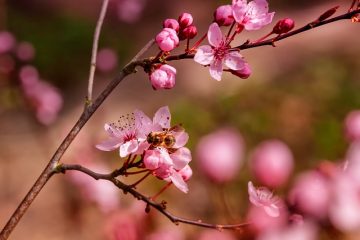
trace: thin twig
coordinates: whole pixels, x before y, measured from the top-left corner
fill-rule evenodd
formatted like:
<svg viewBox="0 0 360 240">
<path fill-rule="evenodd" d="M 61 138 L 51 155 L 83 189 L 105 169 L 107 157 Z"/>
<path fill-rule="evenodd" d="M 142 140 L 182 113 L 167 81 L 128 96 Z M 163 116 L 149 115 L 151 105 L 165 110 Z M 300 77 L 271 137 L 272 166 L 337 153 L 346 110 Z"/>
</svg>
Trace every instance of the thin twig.
<svg viewBox="0 0 360 240">
<path fill-rule="evenodd" d="M 80 165 L 62 164 L 58 166 L 58 173 L 60 172 L 64 173 L 69 170 L 78 171 L 82 172 L 92 177 L 96 180 L 102 179 L 110 181 L 116 186 L 121 189 L 126 193 L 130 193 L 135 198 L 144 202 L 149 206 L 157 210 L 162 214 L 167 217 L 170 221 L 176 224 L 182 223 L 190 225 L 193 225 L 205 228 L 210 228 L 219 230 L 224 229 L 230 229 L 237 230 L 245 227 L 251 224 L 247 222 L 238 224 L 217 224 L 207 223 L 200 220 L 192 220 L 176 216 L 166 210 L 166 208 L 163 203 L 158 203 L 154 201 L 149 197 L 147 197 L 134 189 L 132 185 L 128 185 L 122 182 L 116 178 L 112 177 L 112 174 L 100 174 L 95 172 Z"/>
<path fill-rule="evenodd" d="M 88 82 L 88 92 L 86 101 L 86 105 L 90 105 L 92 101 L 92 94 L 93 90 L 94 76 L 95 74 L 97 57 L 98 47 L 99 38 L 103 23 L 106 13 L 109 0 L 103 0 L 103 1 L 98 21 L 97 22 L 94 34 L 91 60 L 89 77 Z"/>
</svg>

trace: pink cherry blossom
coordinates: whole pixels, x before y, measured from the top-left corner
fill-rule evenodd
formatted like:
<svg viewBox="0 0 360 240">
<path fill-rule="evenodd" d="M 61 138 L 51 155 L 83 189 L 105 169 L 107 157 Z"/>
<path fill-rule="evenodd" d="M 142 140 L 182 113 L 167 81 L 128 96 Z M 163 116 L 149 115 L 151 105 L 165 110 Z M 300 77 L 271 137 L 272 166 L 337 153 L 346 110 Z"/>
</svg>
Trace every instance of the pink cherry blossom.
<svg viewBox="0 0 360 240">
<path fill-rule="evenodd" d="M 241 55 L 238 51 L 231 51 L 230 43 L 223 35 L 217 23 L 212 23 L 209 28 L 208 33 L 208 40 L 211 45 L 204 45 L 199 47 L 194 57 L 194 61 L 206 66 L 210 64 L 210 75 L 215 79 L 220 82 L 223 70 L 223 63 L 230 69 L 236 71 L 243 69 L 245 66 L 245 62 Z"/>
<path fill-rule="evenodd" d="M 249 182 L 248 183 L 248 189 L 249 199 L 251 203 L 258 207 L 260 207 L 264 209 L 264 210 L 269 216 L 274 217 L 278 217 L 280 214 L 280 210 L 278 204 L 279 198 L 272 195 L 274 194 L 268 190 L 269 189 L 263 187 L 259 188 L 255 188 L 251 181 Z"/>
<path fill-rule="evenodd" d="M 265 212 L 264 208 L 258 207 L 252 204 L 248 207 L 246 217 L 246 221 L 252 223 L 248 226 L 253 232 L 258 233 L 265 232 L 271 229 L 278 228 L 284 226 L 288 221 L 288 214 L 286 210 L 286 208 L 279 208 L 280 212 L 279 216 L 275 218 L 270 216 Z"/>
<path fill-rule="evenodd" d="M 8 52 L 13 49 L 14 46 L 16 41 L 14 35 L 9 32 L 4 31 L 0 32 L 0 54 L 2 54 Z"/>
<path fill-rule="evenodd" d="M 154 115 L 153 121 L 140 110 L 135 110 L 132 118 L 128 117 L 123 117 L 120 122 L 123 125 L 117 126 L 114 124 L 110 124 L 106 123 L 104 127 L 110 138 L 107 140 L 95 146 L 99 149 L 103 151 L 111 151 L 119 148 L 120 157 L 125 157 L 131 154 L 141 154 L 149 145 L 146 141 L 147 135 L 152 131 L 160 131 L 164 128 L 170 128 L 170 124 L 171 116 L 168 107 L 161 107 Z"/>
<path fill-rule="evenodd" d="M 144 157 L 144 164 L 147 169 L 152 170 L 154 175 L 159 178 L 167 181 L 171 181 L 177 188 L 186 193 L 188 192 L 188 188 L 185 182 L 190 178 L 192 173 L 189 169 L 185 169 L 188 164 L 191 160 L 191 155 L 190 150 L 184 147 L 180 148 L 174 153 L 169 154 L 165 148 L 158 147 L 152 150 L 146 150 Z"/>
<path fill-rule="evenodd" d="M 358 140 L 360 140 L 360 110 L 355 110 L 351 112 L 346 116 L 344 123 L 345 136 L 351 141 Z"/>
<path fill-rule="evenodd" d="M 20 42 L 16 48 L 16 54 L 18 58 L 19 59 L 23 61 L 29 61 L 33 59 L 35 55 L 35 50 L 32 44 L 27 42 Z"/>
<path fill-rule="evenodd" d="M 179 23 L 181 28 L 184 28 L 190 26 L 193 22 L 193 18 L 191 14 L 189 13 L 183 13 L 179 16 L 178 21 Z"/>
<path fill-rule="evenodd" d="M 151 73 L 150 78 L 151 83 L 154 89 L 158 90 L 159 89 L 170 89 L 174 87 L 175 83 L 176 69 L 170 65 L 164 64 L 158 68 Z"/>
<path fill-rule="evenodd" d="M 179 24 L 177 20 L 175 19 L 165 19 L 163 23 L 163 27 L 165 28 L 169 28 L 173 29 L 177 32 L 179 32 Z"/>
<path fill-rule="evenodd" d="M 189 26 L 181 30 L 180 37 L 180 39 L 193 39 L 197 34 L 197 30 L 196 26 L 192 25 Z"/>
<path fill-rule="evenodd" d="M 118 18 L 122 21 L 129 23 L 133 23 L 139 20 L 144 9 L 146 4 L 146 0 L 117 0 L 117 12 Z"/>
<path fill-rule="evenodd" d="M 51 85 L 51 84 L 44 81 L 39 78 L 37 71 L 34 67 L 30 66 L 25 66 L 20 69 L 20 74 L 21 85 L 25 95 L 28 100 L 30 104 L 34 109 L 36 113 L 36 117 L 39 122 L 45 125 L 48 125 L 54 122 L 56 119 L 60 110 L 62 109 L 63 101 L 62 97 L 58 89 Z"/>
<path fill-rule="evenodd" d="M 258 181 L 267 186 L 272 188 L 281 186 L 287 183 L 289 177 L 292 172 L 294 165 L 294 161 L 293 156 L 290 150 L 287 145 L 282 142 L 278 140 L 269 140 L 263 142 L 254 149 L 251 159 L 251 167 L 252 171 Z"/>
<path fill-rule="evenodd" d="M 233 15 L 232 12 L 232 6 L 230 5 L 221 5 L 223 6 L 219 6 L 214 13 L 214 21 L 220 26 L 227 26 L 231 25 L 234 21 Z"/>
<path fill-rule="evenodd" d="M 163 28 L 161 32 L 157 35 L 155 39 L 157 44 L 162 51 L 170 51 L 177 47 L 179 44 L 179 39 L 175 30 L 171 28 Z"/>
<path fill-rule="evenodd" d="M 208 135 L 203 137 L 199 142 L 196 149 L 196 153 L 198 162 L 198 166 L 201 171 L 211 180 L 217 183 L 224 183 L 233 180 L 237 175 L 243 163 L 244 145 L 242 137 L 236 130 L 232 129 L 220 129 Z"/>
<path fill-rule="evenodd" d="M 289 195 L 289 202 L 298 208 L 302 212 L 310 215 L 319 219 L 323 219 L 326 215 L 328 210 L 330 200 L 330 185 L 328 180 L 321 174 L 315 171 L 310 171 L 304 173 L 297 178 L 295 183 Z"/>
<path fill-rule="evenodd" d="M 256 239 L 259 240 L 314 240 L 318 239 L 317 236 L 317 229 L 315 225 L 309 222 L 299 225 L 288 225 L 281 228 L 277 228 L 271 229 L 260 234 L 260 236 Z"/>
<path fill-rule="evenodd" d="M 116 67 L 118 60 L 117 56 L 114 50 L 110 48 L 102 48 L 104 49 L 100 49 L 97 56 L 97 62 L 96 66 L 100 71 L 104 72 L 108 72 L 112 70 Z"/>
<path fill-rule="evenodd" d="M 244 26 L 245 30 L 257 30 L 270 23 L 271 23 L 275 12 L 268 13 L 268 4 L 266 0 L 257 0 L 251 1 L 247 4 L 247 0 L 234 0 L 232 5 L 233 9 L 233 15 L 236 22 Z"/>
</svg>

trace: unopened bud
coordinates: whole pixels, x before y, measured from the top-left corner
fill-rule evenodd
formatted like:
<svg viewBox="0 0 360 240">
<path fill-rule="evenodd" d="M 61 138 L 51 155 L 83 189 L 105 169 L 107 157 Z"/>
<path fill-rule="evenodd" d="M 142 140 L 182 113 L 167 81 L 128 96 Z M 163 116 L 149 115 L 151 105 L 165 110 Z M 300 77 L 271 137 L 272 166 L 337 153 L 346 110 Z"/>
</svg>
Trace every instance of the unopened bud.
<svg viewBox="0 0 360 240">
<path fill-rule="evenodd" d="M 286 19 L 279 20 L 276 25 L 275 25 L 273 29 L 273 33 L 277 34 L 281 34 L 286 33 L 293 29 L 295 25 L 295 21 L 289 18 L 284 18 Z"/>
<path fill-rule="evenodd" d="M 180 34 L 180 39 L 190 39 L 194 38 L 197 34 L 197 28 L 193 25 L 191 25 L 187 27 L 182 30 Z"/>
<path fill-rule="evenodd" d="M 164 51 L 170 51 L 177 47 L 179 43 L 179 39 L 175 30 L 171 28 L 165 28 L 155 37 L 156 42 L 161 50 Z"/>
<path fill-rule="evenodd" d="M 187 13 L 183 13 L 179 16 L 178 21 L 179 23 L 181 28 L 185 28 L 189 26 L 193 23 L 193 18 L 191 14 Z"/>
<path fill-rule="evenodd" d="M 232 24 L 234 20 L 232 13 L 232 6 L 230 5 L 221 5 L 223 6 L 219 6 L 214 13 L 214 21 L 220 26 L 228 26 Z"/>
<path fill-rule="evenodd" d="M 331 16 L 336 12 L 339 7 L 340 6 L 335 6 L 337 7 L 334 7 L 328 10 L 324 13 L 321 15 L 320 16 L 318 19 L 318 21 L 323 21 L 330 17 Z"/>
<path fill-rule="evenodd" d="M 163 27 L 165 28 L 169 28 L 173 29 L 177 32 L 179 32 L 179 24 L 177 20 L 175 19 L 165 19 L 163 23 Z"/>
</svg>

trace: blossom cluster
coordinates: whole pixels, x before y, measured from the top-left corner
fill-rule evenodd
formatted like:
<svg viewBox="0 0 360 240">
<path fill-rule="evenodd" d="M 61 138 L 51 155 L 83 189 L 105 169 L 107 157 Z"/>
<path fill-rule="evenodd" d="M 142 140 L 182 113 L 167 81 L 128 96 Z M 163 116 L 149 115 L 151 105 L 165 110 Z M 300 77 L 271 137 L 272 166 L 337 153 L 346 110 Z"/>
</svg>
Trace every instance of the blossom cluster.
<svg viewBox="0 0 360 240">
<path fill-rule="evenodd" d="M 41 124 L 48 125 L 55 121 L 63 105 L 63 100 L 59 90 L 51 84 L 43 80 L 39 75 L 38 71 L 34 66 L 30 65 L 30 61 L 32 61 L 35 55 L 35 49 L 31 43 L 23 41 L 18 41 L 12 33 L 3 30 L 0 34 L 0 74 L 4 74 L 5 79 L 12 81 L 18 81 L 19 84 L 13 84 L 19 87 L 28 105 L 35 113 L 35 117 Z M 16 75 L 16 79 L 11 79 Z"/>
<path fill-rule="evenodd" d="M 197 35 L 197 29 L 193 22 L 193 18 L 191 14 L 187 13 L 182 13 L 178 19 L 166 19 L 163 23 L 163 28 L 155 39 L 158 46 L 162 52 L 158 57 L 160 63 L 153 66 L 149 73 L 151 83 L 154 89 L 171 89 L 175 84 L 176 69 L 166 63 L 166 58 L 173 50 L 179 46 L 179 41 L 183 40 L 187 40 L 186 54 L 190 54 L 195 53 L 194 60 L 198 63 L 205 66 L 209 66 L 211 77 L 219 81 L 221 80 L 223 71 L 227 71 L 238 77 L 246 79 L 251 75 L 251 69 L 249 64 L 245 61 L 237 48 L 232 48 L 230 44 L 234 40 L 236 35 L 241 33 L 244 29 L 249 31 L 258 30 L 272 22 L 274 12 L 269 13 L 268 4 L 266 0 L 255 0 L 248 3 L 247 0 L 233 0 L 231 5 L 224 5 L 220 6 L 215 10 L 213 23 L 210 24 L 207 34 L 203 37 L 191 48 L 189 46 L 189 40 L 193 38 Z M 288 21 L 282 23 L 272 33 L 280 34 L 292 28 Z M 231 26 L 226 35 L 223 35 L 220 26 Z M 206 36 L 210 45 L 205 45 L 199 46 Z M 224 69 L 223 64 L 228 68 Z"/>
<path fill-rule="evenodd" d="M 128 159 L 133 158 L 140 157 L 140 163 L 138 167 L 146 169 L 158 178 L 174 184 L 179 189 L 184 192 L 188 192 L 188 188 L 186 183 L 190 178 L 192 174 L 192 170 L 188 164 L 192 159 L 190 150 L 185 147 L 189 137 L 183 128 L 178 126 L 170 127 L 171 115 L 168 106 L 166 106 L 160 108 L 155 114 L 152 120 L 140 110 L 135 110 L 131 116 L 123 117 L 120 121 L 120 125 L 110 124 L 105 124 L 105 130 L 109 136 L 109 139 L 95 146 L 99 149 L 105 151 L 119 150 L 119 156 L 122 158 L 128 157 Z"/>
</svg>

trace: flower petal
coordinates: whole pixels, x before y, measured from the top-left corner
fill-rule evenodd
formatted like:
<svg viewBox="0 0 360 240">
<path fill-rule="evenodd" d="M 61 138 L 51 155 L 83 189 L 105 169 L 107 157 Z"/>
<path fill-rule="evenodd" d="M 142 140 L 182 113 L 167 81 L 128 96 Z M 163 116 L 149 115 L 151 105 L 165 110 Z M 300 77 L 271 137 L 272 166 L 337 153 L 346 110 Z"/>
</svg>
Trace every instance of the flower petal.
<svg viewBox="0 0 360 240">
<path fill-rule="evenodd" d="M 264 206 L 264 209 L 267 214 L 272 217 L 278 217 L 280 215 L 280 211 L 278 206 L 274 204 L 269 205 L 271 206 Z"/>
<path fill-rule="evenodd" d="M 173 147 L 174 148 L 180 148 L 184 146 L 187 142 L 189 138 L 189 135 L 184 131 L 180 131 L 182 132 L 172 132 L 172 133 L 175 138 L 175 143 Z"/>
<path fill-rule="evenodd" d="M 103 151 L 110 151 L 114 150 L 119 147 L 122 143 L 122 140 L 118 138 L 111 138 L 107 140 L 106 140 L 101 143 L 96 145 L 96 148 Z"/>
<path fill-rule="evenodd" d="M 211 77 L 212 77 L 216 80 L 219 81 L 221 80 L 222 72 L 223 72 L 222 61 L 218 60 L 215 60 L 215 61 L 211 63 L 209 70 Z"/>
<path fill-rule="evenodd" d="M 134 152 L 137 151 L 138 147 L 138 141 L 135 139 L 128 141 L 124 143 L 120 146 L 120 149 L 119 154 L 120 152 L 120 157 L 125 157 Z"/>
<path fill-rule="evenodd" d="M 214 47 L 218 47 L 221 43 L 223 40 L 223 35 L 220 28 L 217 23 L 213 23 L 209 26 L 208 35 L 208 40 L 211 46 L 212 45 Z"/>
<path fill-rule="evenodd" d="M 238 1 L 233 1 L 233 16 L 236 22 L 242 24 L 243 19 L 244 20 L 247 9 L 248 9 L 246 0 L 242 0 Z"/>
<path fill-rule="evenodd" d="M 249 198 L 250 202 L 256 206 L 261 206 L 260 202 L 256 189 L 251 181 L 249 181 L 248 184 L 248 190 Z"/>
<path fill-rule="evenodd" d="M 153 120 L 153 124 L 159 124 L 162 128 L 166 128 L 166 129 L 170 128 L 171 115 L 169 110 L 168 106 L 164 106 L 164 107 L 159 108 L 157 112 L 155 114 Z"/>
<path fill-rule="evenodd" d="M 225 57 L 224 62 L 226 66 L 233 70 L 240 70 L 244 68 L 245 66 L 245 62 L 242 57 L 242 56 L 239 52 L 235 51 L 232 51 L 225 55 Z"/>
<path fill-rule="evenodd" d="M 153 123 L 151 119 L 145 114 L 141 111 L 140 110 L 136 110 L 134 111 L 135 123 L 135 127 L 137 130 L 138 135 L 145 135 L 150 134 Z"/>
<path fill-rule="evenodd" d="M 212 47 L 208 45 L 203 45 L 198 48 L 196 53 L 194 57 L 194 61 L 200 64 L 205 65 L 209 65 L 214 59 L 214 53 Z"/>
<path fill-rule="evenodd" d="M 181 174 L 177 173 L 179 172 L 173 171 L 170 176 L 171 177 L 169 177 L 174 185 L 180 190 L 185 193 L 187 193 L 189 191 L 188 187 L 186 183 L 183 179 L 181 175 Z"/>
<path fill-rule="evenodd" d="M 183 148 L 180 148 L 172 154 L 170 156 L 173 161 L 173 165 L 176 170 L 180 170 L 184 168 L 192 159 L 191 153 L 189 149 L 185 147 L 181 147 Z"/>
</svg>

